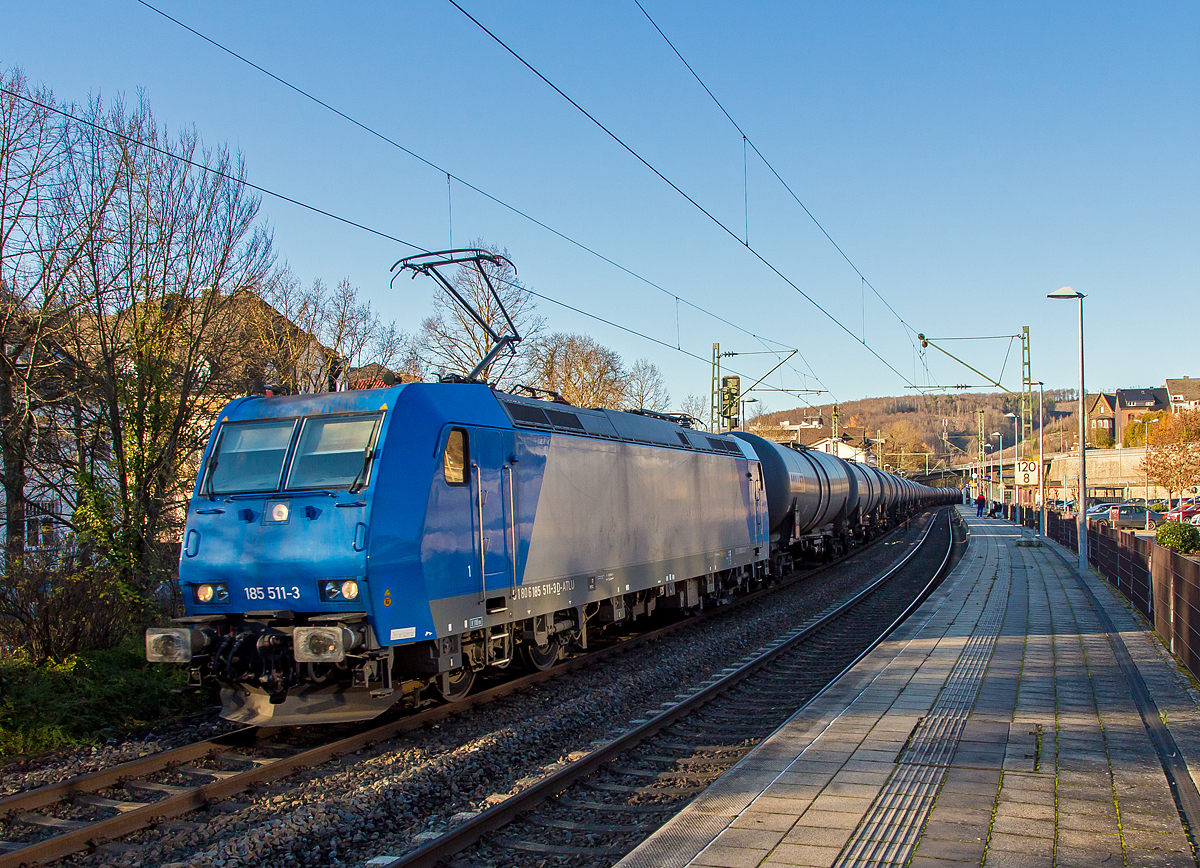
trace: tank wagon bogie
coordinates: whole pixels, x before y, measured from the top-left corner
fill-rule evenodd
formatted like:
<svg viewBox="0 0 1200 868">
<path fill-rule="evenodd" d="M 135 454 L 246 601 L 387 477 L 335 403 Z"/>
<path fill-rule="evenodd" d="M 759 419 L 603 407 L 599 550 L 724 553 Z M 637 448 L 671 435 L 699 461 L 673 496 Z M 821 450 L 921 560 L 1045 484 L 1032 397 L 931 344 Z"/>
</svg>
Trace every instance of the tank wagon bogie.
<svg viewBox="0 0 1200 868">
<path fill-rule="evenodd" d="M 188 664 L 193 685 L 212 678 L 221 684 L 225 717 L 259 724 L 318 723 L 370 718 L 401 700 L 410 704 L 466 696 L 478 671 L 520 663 L 546 669 L 570 646 L 586 648 L 590 633 L 663 609 L 692 611 L 727 601 L 753 584 L 778 576 L 798 559 L 828 557 L 856 538 L 867 538 L 912 508 L 957 497 L 819 452 L 789 449 L 748 434 L 710 435 L 651 414 L 590 410 L 499 393 L 484 385 L 445 383 L 307 396 L 238 399 L 223 409 L 204 454 L 189 510 L 179 565 L 186 615 L 169 627 L 147 630 L 148 659 Z"/>
</svg>

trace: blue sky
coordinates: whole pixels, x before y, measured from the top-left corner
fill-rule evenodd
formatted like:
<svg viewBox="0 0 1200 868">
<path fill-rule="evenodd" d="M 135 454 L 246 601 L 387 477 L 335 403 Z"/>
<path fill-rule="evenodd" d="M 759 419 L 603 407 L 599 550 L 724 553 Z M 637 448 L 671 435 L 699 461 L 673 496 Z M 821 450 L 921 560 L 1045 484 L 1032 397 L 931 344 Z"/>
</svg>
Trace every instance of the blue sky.
<svg viewBox="0 0 1200 868">
<path fill-rule="evenodd" d="M 704 4 L 645 0 L 642 4 L 851 260 L 912 329 L 934 336 L 1007 335 L 1031 326 L 1034 376 L 1057 388 L 1076 384 L 1074 309 L 1044 295 L 1067 283 L 1087 293 L 1088 389 L 1159 385 L 1166 376 L 1196 375 L 1197 289 L 1200 278 L 1200 7 L 1193 3 L 1122 4 L 780 3 Z M 540 293 L 656 338 L 669 349 L 543 301 L 538 308 L 553 330 L 588 332 L 632 361 L 644 355 L 662 367 L 673 399 L 708 391 L 710 345 L 747 353 L 787 345 L 803 354 L 768 381 L 775 386 L 828 389 L 812 402 L 910 393 L 909 385 L 983 383 L 932 350 L 924 362 L 904 329 L 827 239 L 752 153 L 744 169 L 742 139 L 630 0 L 601 4 L 459 2 L 741 238 L 747 231 L 751 246 L 897 370 L 897 375 L 442 0 L 373 4 L 184 2 L 157 0 L 155 5 L 436 163 L 665 289 L 655 289 L 459 185 L 452 185 L 454 243 L 478 237 L 507 248 L 525 282 Z M 131 0 L 97 3 L 4 1 L 0 56 L 69 101 L 144 90 L 160 120 L 241 149 L 251 181 L 429 248 L 448 245 L 447 178 L 270 80 Z M 273 225 L 278 252 L 304 280 L 350 278 L 385 317 L 412 331 L 428 311 L 433 284 L 406 280 L 389 289 L 389 265 L 410 250 L 266 198 L 261 214 Z M 946 344 L 992 376 L 999 375 L 1008 344 L 999 341 Z M 774 362 L 759 354 L 728 362 L 753 379 Z M 744 332 L 682 305 L 675 296 L 720 314 Z M 1005 367 L 1005 384 L 1019 382 L 1019 347 Z M 761 396 L 771 410 L 797 403 L 771 393 Z"/>
</svg>

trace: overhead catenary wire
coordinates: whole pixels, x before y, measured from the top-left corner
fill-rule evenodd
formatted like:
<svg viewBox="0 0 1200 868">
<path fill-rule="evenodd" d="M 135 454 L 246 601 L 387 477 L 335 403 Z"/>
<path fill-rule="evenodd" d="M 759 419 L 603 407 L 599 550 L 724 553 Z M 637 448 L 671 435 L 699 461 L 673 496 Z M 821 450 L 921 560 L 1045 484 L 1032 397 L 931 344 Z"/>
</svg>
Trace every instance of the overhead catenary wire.
<svg viewBox="0 0 1200 868">
<path fill-rule="evenodd" d="M 542 221 L 523 210 L 503 200 L 409 148 L 387 135 L 274 73 L 242 54 L 226 46 L 155 6 L 147 0 L 135 0 L 142 6 L 185 30 L 222 52 L 240 61 L 295 93 L 327 110 L 372 136 L 401 151 L 426 166 L 446 175 L 448 187 L 453 180 L 492 202 L 549 232 L 560 239 L 593 256 L 633 278 L 671 297 L 677 305 L 681 303 L 761 343 L 768 342 L 789 350 L 794 348 L 785 343 L 755 333 L 710 310 L 694 303 Z M 448 206 L 452 246 L 452 204 L 449 200 L 450 193 L 448 189 Z M 409 245 L 425 253 L 424 248 Z M 795 371 L 803 379 L 804 375 Z"/>
<path fill-rule="evenodd" d="M 509 54 L 568 102 L 639 162 L 670 187 L 723 231 L 744 247 L 761 263 L 798 293 L 846 334 L 865 349 L 906 384 L 911 384 L 910 380 L 876 350 L 864 341 L 757 250 L 739 239 L 734 231 L 675 183 L 537 69 L 481 22 L 464 9 L 456 0 L 446 0 Z"/>
<path fill-rule="evenodd" d="M 710 360 L 692 352 L 672 345 L 666 342 L 573 306 L 525 287 L 525 291 L 538 298 L 597 321 L 619 330 L 644 339 L 704 363 L 708 364 Z M 797 394 L 797 390 L 779 388 L 775 391 L 784 392 L 798 399 L 808 406 L 814 406 L 803 395 Z M 743 377 L 749 377 L 750 375 L 726 365 L 724 369 Z M 779 356 L 776 350 L 767 350 L 768 354 Z"/>
<path fill-rule="evenodd" d="M 633 0 L 646 18 L 742 137 L 744 148 L 748 144 L 789 194 L 859 277 L 864 285 L 871 288 L 873 292 L 909 333 L 916 334 L 916 330 L 911 327 L 865 276 L 862 272 L 793 190 L 745 132 L 673 43 L 649 14 L 639 0 Z M 911 335 L 906 335 L 911 343 Z"/>
<path fill-rule="evenodd" d="M 103 126 L 59 107 L 47 104 L 27 95 L 0 86 L 0 92 L 29 103 L 126 142 L 137 145 L 206 172 L 245 186 L 258 192 L 369 233 L 381 238 L 401 244 L 421 252 L 428 252 L 423 248 L 409 241 L 299 200 L 215 168 L 192 160 L 154 145 Z"/>
<path fill-rule="evenodd" d="M 89 127 L 101 133 L 147 149 L 173 160 L 248 188 L 377 236 L 406 246 L 423 253 L 430 253 L 427 249 L 398 237 L 254 183 L 214 167 L 203 164 L 166 149 L 111 129 L 60 107 L 54 106 L 0 85 L 0 92 Z M 503 278 L 498 278 L 501 282 L 518 287 L 536 297 L 607 325 L 707 364 L 710 360 L 647 334 L 553 298 Z"/>
</svg>

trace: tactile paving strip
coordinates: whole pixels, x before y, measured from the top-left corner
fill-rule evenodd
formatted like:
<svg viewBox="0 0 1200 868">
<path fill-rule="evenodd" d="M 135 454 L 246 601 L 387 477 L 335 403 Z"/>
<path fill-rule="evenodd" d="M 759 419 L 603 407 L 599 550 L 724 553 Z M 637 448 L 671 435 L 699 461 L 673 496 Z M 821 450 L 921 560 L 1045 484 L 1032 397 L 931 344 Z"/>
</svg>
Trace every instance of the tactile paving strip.
<svg viewBox="0 0 1200 868">
<path fill-rule="evenodd" d="M 897 767 L 835 863 L 835 867 L 905 865 L 911 856 L 919 834 L 946 774 L 965 724 L 974 704 L 1001 628 L 1007 604 L 1010 580 L 1007 575 L 993 583 L 977 625 L 931 710 L 918 727 L 897 762 Z"/>
</svg>

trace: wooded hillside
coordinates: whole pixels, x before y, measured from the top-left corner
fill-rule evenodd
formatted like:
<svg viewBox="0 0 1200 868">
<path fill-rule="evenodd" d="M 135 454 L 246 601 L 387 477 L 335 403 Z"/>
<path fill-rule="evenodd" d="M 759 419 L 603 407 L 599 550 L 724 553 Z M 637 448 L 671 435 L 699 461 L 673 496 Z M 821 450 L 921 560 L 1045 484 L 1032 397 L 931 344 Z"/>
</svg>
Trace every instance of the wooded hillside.
<svg viewBox="0 0 1200 868">
<path fill-rule="evenodd" d="M 1004 417 L 1007 412 L 1017 412 L 1019 398 L 1001 393 L 969 393 L 935 394 L 872 398 L 838 404 L 839 429 L 852 435 L 886 439 L 886 453 L 933 453 L 930 460 L 943 459 L 952 464 L 965 455 L 977 455 L 978 424 L 976 412 L 983 409 L 985 441 L 993 432 L 1003 432 L 1006 454 L 1013 446 L 1013 420 Z M 1076 428 L 1074 409 L 1075 394 L 1074 390 L 1050 390 L 1045 393 L 1044 421 L 1047 453 L 1059 450 L 1059 441 L 1069 448 Z M 749 424 L 781 425 L 785 420 L 794 426 L 818 418 L 827 426 L 831 424 L 834 404 L 824 404 L 783 411 L 768 412 L 749 419 Z M 1038 395 L 1034 393 L 1033 428 L 1036 436 L 1038 422 Z M 898 466 L 898 462 L 889 458 L 888 463 Z"/>
</svg>

